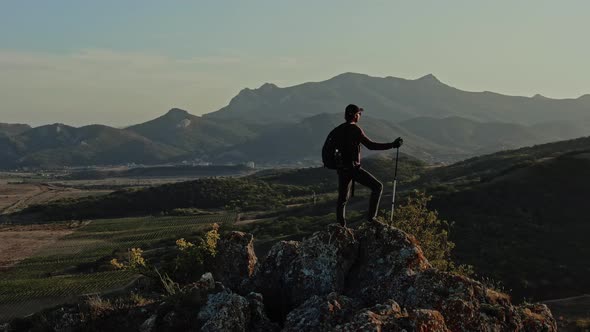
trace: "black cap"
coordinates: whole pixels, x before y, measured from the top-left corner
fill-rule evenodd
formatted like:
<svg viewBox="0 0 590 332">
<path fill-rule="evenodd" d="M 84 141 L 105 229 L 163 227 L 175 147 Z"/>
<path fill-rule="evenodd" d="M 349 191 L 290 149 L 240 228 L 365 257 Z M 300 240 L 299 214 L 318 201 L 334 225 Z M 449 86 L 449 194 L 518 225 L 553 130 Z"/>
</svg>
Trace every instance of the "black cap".
<svg viewBox="0 0 590 332">
<path fill-rule="evenodd" d="M 350 104 L 346 107 L 345 111 L 345 115 L 348 116 L 352 116 L 357 113 L 359 112 L 363 112 L 364 110 L 365 109 L 361 108 L 354 104 Z"/>
</svg>

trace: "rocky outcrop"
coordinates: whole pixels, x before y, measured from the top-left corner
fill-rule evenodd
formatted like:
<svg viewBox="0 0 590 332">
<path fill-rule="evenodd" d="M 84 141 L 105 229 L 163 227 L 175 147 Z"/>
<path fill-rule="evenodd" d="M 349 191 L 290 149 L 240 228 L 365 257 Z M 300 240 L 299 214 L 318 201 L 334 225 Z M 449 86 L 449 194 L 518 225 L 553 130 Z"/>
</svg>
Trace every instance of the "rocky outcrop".
<svg viewBox="0 0 590 332">
<path fill-rule="evenodd" d="M 215 280 L 219 281 L 231 289 L 239 290 L 246 286 L 245 284 L 253 274 L 257 262 L 257 258 L 254 252 L 253 239 L 252 234 L 235 231 L 224 236 L 218 241 L 217 252 L 213 268 Z"/>
<path fill-rule="evenodd" d="M 253 290 L 262 294 L 270 317 L 283 323 L 286 331 L 313 331 L 334 330 L 349 331 L 364 330 L 471 331 L 556 331 L 555 321 L 545 305 L 515 306 L 511 304 L 509 296 L 487 288 L 477 281 L 455 274 L 439 271 L 433 268 L 425 257 L 416 239 L 400 230 L 380 223 L 365 224 L 356 230 L 347 229 L 331 224 L 326 231 L 318 232 L 300 242 L 280 242 L 275 245 L 257 268 L 251 280 Z"/>
<path fill-rule="evenodd" d="M 128 318 L 126 323 L 137 322 L 135 329 L 146 331 L 200 330 L 207 331 L 489 331 L 556 331 L 556 323 L 547 306 L 540 304 L 513 305 L 508 295 L 495 291 L 472 279 L 432 268 L 414 237 L 395 228 L 377 223 L 371 223 L 354 230 L 331 224 L 326 231 L 318 232 L 303 241 L 281 241 L 274 245 L 264 259 L 258 264 L 252 245 L 252 235 L 236 232 L 226 235 L 219 243 L 214 274 L 206 274 L 198 281 L 183 288 L 178 296 L 182 305 L 156 304 L 140 312 L 135 320 Z M 66 327 L 75 324 L 76 311 L 60 314 Z"/>
<path fill-rule="evenodd" d="M 287 241 L 279 243 L 272 248 L 264 261 L 258 268 L 253 277 L 254 290 L 264 295 L 265 302 L 273 318 L 284 318 L 289 311 L 302 304 L 312 296 L 316 295 L 320 296 L 343 291 L 347 276 L 353 265 L 358 254 L 358 243 L 351 230 L 331 224 L 326 232 L 318 232 L 302 242 Z"/>
</svg>

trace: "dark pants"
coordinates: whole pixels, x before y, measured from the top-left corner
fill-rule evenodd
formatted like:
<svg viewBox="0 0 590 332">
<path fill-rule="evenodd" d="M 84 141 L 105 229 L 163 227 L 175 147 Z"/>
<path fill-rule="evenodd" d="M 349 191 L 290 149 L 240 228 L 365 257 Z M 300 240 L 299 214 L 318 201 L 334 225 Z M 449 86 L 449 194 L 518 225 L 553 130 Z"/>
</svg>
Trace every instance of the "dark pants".
<svg viewBox="0 0 590 332">
<path fill-rule="evenodd" d="M 367 219 L 370 220 L 376 217 L 380 199 L 383 189 L 383 184 L 367 171 L 360 167 L 356 168 L 338 170 L 339 182 L 339 194 L 337 204 L 337 209 L 336 213 L 338 222 L 344 226 L 346 225 L 345 212 L 346 204 L 350 196 L 350 193 L 353 180 L 371 189 L 371 194 Z"/>
</svg>

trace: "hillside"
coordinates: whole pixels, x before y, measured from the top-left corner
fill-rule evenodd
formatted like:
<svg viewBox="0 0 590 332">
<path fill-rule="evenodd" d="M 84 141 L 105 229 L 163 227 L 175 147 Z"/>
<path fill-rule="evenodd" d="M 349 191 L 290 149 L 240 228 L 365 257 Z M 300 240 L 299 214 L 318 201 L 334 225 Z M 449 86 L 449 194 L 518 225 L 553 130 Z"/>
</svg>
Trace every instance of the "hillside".
<svg viewBox="0 0 590 332">
<path fill-rule="evenodd" d="M 164 115 L 153 120 L 126 128 L 128 130 L 143 136 L 153 141 L 172 146 L 191 153 L 206 153 L 212 150 L 233 145 L 244 141 L 249 138 L 255 137 L 256 133 L 252 129 L 237 121 L 218 121 L 193 115 L 184 110 L 178 109 L 172 109 Z"/>
<path fill-rule="evenodd" d="M 3 159 L 1 162 L 3 167 L 20 166 L 59 167 L 66 165 L 80 166 L 85 165 L 100 165 L 134 163 L 155 163 L 165 161 L 183 154 L 184 152 L 178 149 L 158 143 L 153 142 L 141 136 L 131 132 L 100 125 L 93 125 L 77 128 L 61 124 L 55 124 L 37 127 L 3 141 L 3 151 L 8 151 L 14 156 L 10 159 Z"/>
<path fill-rule="evenodd" d="M 499 157 L 509 158 L 508 153 L 483 157 L 460 166 L 465 177 L 479 180 L 462 187 L 447 187 L 453 189 L 445 191 L 437 190 L 431 206 L 439 211 L 442 218 L 456 222 L 451 236 L 457 245 L 455 253 L 459 261 L 474 265 L 479 273 L 501 281 L 518 296 L 525 296 L 537 299 L 566 297 L 588 292 L 590 285 L 588 278 L 589 267 L 586 258 L 590 253 L 587 236 L 590 232 L 590 226 L 588 222 L 587 199 L 590 188 L 590 146 L 585 138 L 585 144 L 579 145 L 583 140 L 564 142 L 534 148 L 512 151 L 513 162 L 520 162 L 512 167 Z M 451 167 L 442 179 L 451 179 L 454 171 Z M 582 147 L 583 151 L 572 151 Z"/>
<path fill-rule="evenodd" d="M 485 122 L 505 122 L 532 125 L 539 122 L 566 121 L 572 124 L 582 124 L 586 129 L 590 124 L 590 106 L 586 97 L 559 100 L 547 98 L 534 98 L 503 95 L 491 92 L 468 92 L 457 89 L 443 83 L 431 74 L 414 80 L 391 77 L 372 77 L 367 75 L 354 73 L 345 73 L 321 82 L 311 82 L 289 87 L 281 88 L 273 84 L 265 84 L 257 89 L 245 89 L 232 99 L 228 105 L 215 112 L 206 114 L 204 118 L 221 119 L 233 119 L 252 122 L 269 123 L 284 121 L 297 122 L 307 117 L 323 113 L 341 113 L 345 105 L 352 102 L 362 106 L 374 117 L 394 122 L 408 120 L 419 116 L 440 118 L 457 116 Z"/>
<path fill-rule="evenodd" d="M 154 215 L 171 212 L 176 209 L 218 209 L 262 210 L 284 207 L 287 198 L 312 193 L 308 188 L 297 186 L 267 183 L 256 179 L 246 178 L 204 178 L 196 180 L 137 189 L 132 189 L 117 191 L 107 195 L 52 202 L 44 205 L 33 205 L 19 212 L 0 219 L 0 223 L 9 221 L 18 222 L 32 219 L 48 221 L 71 220 L 118 217 Z"/>
<path fill-rule="evenodd" d="M 16 124 L 0 123 L 0 135 L 5 134 L 3 135 L 11 136 L 19 134 L 28 130 L 32 128 L 29 125 L 25 124 Z"/>
<path fill-rule="evenodd" d="M 431 186 L 439 184 L 450 184 L 455 186 L 459 184 L 470 184 L 474 182 L 484 182 L 494 177 L 518 168 L 526 167 L 543 160 L 547 158 L 552 158 L 566 153 L 587 150 L 590 146 L 590 137 L 583 137 L 575 139 L 549 143 L 500 152 L 472 158 L 444 167 L 434 168 L 421 179 L 416 185 L 421 186 Z"/>
<path fill-rule="evenodd" d="M 528 126 L 498 122 L 480 122 L 458 117 L 438 118 L 420 117 L 398 123 L 389 122 L 366 113 L 359 124 L 371 139 L 382 142 L 388 142 L 401 135 L 406 140 L 402 150 L 409 155 L 431 163 L 442 162 L 450 163 L 473 156 L 574 137 L 577 131 L 565 132 L 567 126 L 556 123 L 548 123 L 537 126 Z M 342 115 L 326 113 L 309 117 L 293 124 L 274 125 L 262 131 L 259 136 L 237 145 L 216 151 L 213 160 L 217 162 L 244 162 L 251 161 L 268 164 L 318 163 L 322 145 L 330 130 L 343 122 Z M 364 150 L 363 155 L 372 155 L 374 151 Z"/>
<path fill-rule="evenodd" d="M 590 132 L 565 122 L 549 122 L 528 126 L 513 123 L 501 122 L 480 122 L 458 117 L 435 118 L 420 117 L 398 123 L 398 125 L 415 135 L 444 146 L 452 147 L 462 150 L 466 154 L 478 155 L 491 153 L 502 150 L 508 150 L 526 146 L 581 137 Z"/>
</svg>

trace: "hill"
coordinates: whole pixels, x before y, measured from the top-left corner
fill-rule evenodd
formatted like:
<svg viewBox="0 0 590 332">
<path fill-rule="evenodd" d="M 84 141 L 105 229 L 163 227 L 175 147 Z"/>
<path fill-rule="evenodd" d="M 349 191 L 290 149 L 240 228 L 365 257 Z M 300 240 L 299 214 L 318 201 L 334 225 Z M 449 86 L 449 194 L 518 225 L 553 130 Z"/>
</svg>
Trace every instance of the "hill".
<svg viewBox="0 0 590 332">
<path fill-rule="evenodd" d="M 233 145 L 244 141 L 249 138 L 256 136 L 256 132 L 242 123 L 238 121 L 229 120 L 225 121 L 218 121 L 193 115 L 184 110 L 173 108 L 164 115 L 153 120 L 126 128 L 127 130 L 143 136 L 153 141 L 172 146 L 191 153 L 206 153 L 212 150 Z"/>
<path fill-rule="evenodd" d="M 418 116 L 439 118 L 456 116 L 484 122 L 505 122 L 532 125 L 539 122 L 566 121 L 572 124 L 583 124 L 586 129 L 590 124 L 590 106 L 586 97 L 559 100 L 547 98 L 534 98 L 503 95 L 491 92 L 470 92 L 457 89 L 443 83 L 431 74 L 414 80 L 391 77 L 372 77 L 367 75 L 354 73 L 345 73 L 321 82 L 311 82 L 283 88 L 267 83 L 256 89 L 245 89 L 232 99 L 228 105 L 215 112 L 204 115 L 207 119 L 230 119 L 261 123 L 286 122 L 298 122 L 305 118 L 322 113 L 342 113 L 345 105 L 351 102 L 363 106 L 371 116 L 394 122 L 408 120 Z"/>
<path fill-rule="evenodd" d="M 590 253 L 587 237 L 590 232 L 586 202 L 590 183 L 590 138 L 581 139 L 544 145 L 481 157 L 438 170 L 433 170 L 432 178 L 445 185 L 444 190 L 435 189 L 431 207 L 437 209 L 442 217 L 456 222 L 451 236 L 457 245 L 455 253 L 459 261 L 474 265 L 481 274 L 500 280 L 518 296 L 525 296 L 537 299 L 566 297 L 588 292 L 590 283 L 587 277 L 589 269 L 585 259 Z"/>
<path fill-rule="evenodd" d="M 497 176 L 515 169 L 529 166 L 539 161 L 549 158 L 553 158 L 570 152 L 583 151 L 590 147 L 590 137 L 583 137 L 576 139 L 543 144 L 512 150 L 498 152 L 491 154 L 472 158 L 444 167 L 435 168 L 423 176 L 416 185 L 421 186 L 434 186 L 438 184 L 443 184 L 456 186 L 463 184 L 469 185 L 475 182 L 484 182 Z"/>
<path fill-rule="evenodd" d="M 221 162 L 232 160 L 245 161 L 251 160 L 258 162 L 280 164 L 293 164 L 297 162 L 319 163 L 323 144 L 328 133 L 335 127 L 343 122 L 342 116 L 334 114 L 321 114 L 304 119 L 298 123 L 273 126 L 261 133 L 258 137 L 220 152 L 215 160 Z M 446 154 L 452 155 L 454 151 L 414 135 L 392 123 L 371 117 L 365 117 L 361 126 L 374 141 L 389 142 L 402 135 L 408 143 L 404 148 L 407 153 L 423 159 L 431 160 Z"/>
<path fill-rule="evenodd" d="M 182 150 L 151 141 L 132 132 L 100 125 L 93 125 L 77 128 L 61 124 L 54 124 L 34 128 L 18 135 L 2 140 L 2 151 L 8 151 L 12 157 L 1 161 L 3 167 L 19 166 L 50 167 L 60 167 L 68 165 L 78 166 L 89 165 L 102 165 L 132 163 L 154 163 L 166 161 L 183 154 Z"/>
<path fill-rule="evenodd" d="M 251 177 L 268 183 L 288 185 L 305 186 L 319 193 L 336 191 L 338 185 L 336 171 L 321 167 L 310 167 L 308 168 L 274 169 L 264 170 L 251 175 Z M 363 167 L 373 174 L 381 181 L 385 183 L 393 181 L 394 177 L 394 155 L 384 153 L 379 155 L 374 155 L 363 160 Z M 401 153 L 399 160 L 398 178 L 400 186 L 413 181 L 425 171 L 426 165 L 423 161 Z"/>
<path fill-rule="evenodd" d="M 28 130 L 32 128 L 29 125 L 25 124 L 14 124 L 0 123 L 0 135 L 4 134 L 5 135 L 10 136 L 19 134 Z"/>
<path fill-rule="evenodd" d="M 44 205 L 33 205 L 17 213 L 4 217 L 0 222 L 18 222 L 32 219 L 37 220 L 50 221 L 69 220 L 154 215 L 171 212 L 176 209 L 227 209 L 232 210 L 236 209 L 248 211 L 253 210 L 263 210 L 283 207 L 289 197 L 312 193 L 308 188 L 297 186 L 267 183 L 256 179 L 248 178 L 204 178 L 198 180 L 160 185 L 152 187 L 117 191 L 107 195 L 52 202 Z"/>
</svg>

